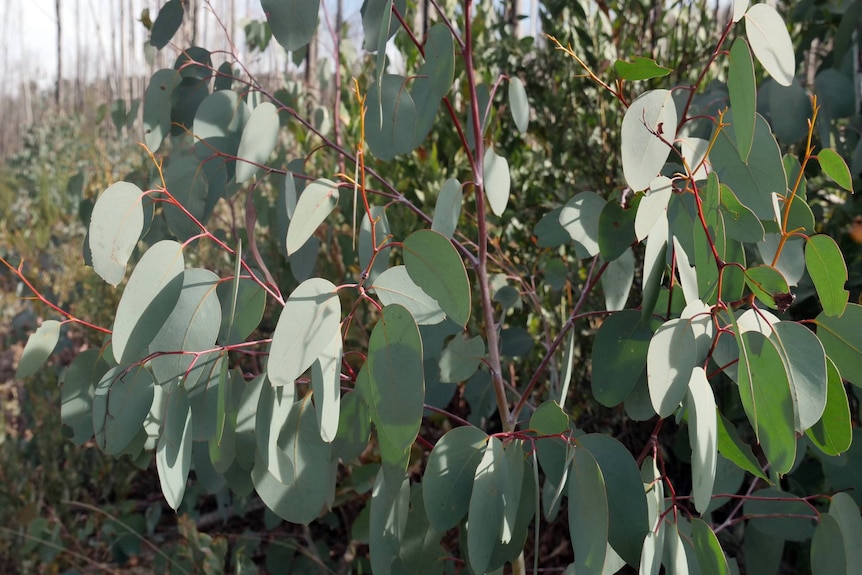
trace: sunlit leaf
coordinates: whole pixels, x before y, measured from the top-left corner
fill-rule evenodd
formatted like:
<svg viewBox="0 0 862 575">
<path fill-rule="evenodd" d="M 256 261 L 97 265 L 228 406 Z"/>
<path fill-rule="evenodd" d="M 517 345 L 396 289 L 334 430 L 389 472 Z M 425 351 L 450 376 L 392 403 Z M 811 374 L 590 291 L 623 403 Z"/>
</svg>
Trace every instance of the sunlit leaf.
<svg viewBox="0 0 862 575">
<path fill-rule="evenodd" d="M 695 509 L 704 514 L 710 503 L 716 476 L 718 436 L 715 398 L 703 367 L 697 366 L 692 371 L 686 401 L 689 414 L 689 440 L 692 450 L 692 478 Z"/>
<path fill-rule="evenodd" d="M 649 346 L 647 358 L 647 376 L 653 407 L 662 419 L 671 415 L 685 396 L 691 379 L 697 353 L 696 342 L 688 320 L 674 319 L 663 324 L 652 337 Z"/>
<path fill-rule="evenodd" d="M 107 282 L 114 286 L 120 283 L 125 275 L 126 266 L 143 230 L 144 222 L 144 212 L 142 204 L 143 193 L 136 185 L 126 182 L 118 182 L 110 186 L 97 200 L 90 217 L 89 234 L 89 245 L 94 271 Z"/>
<path fill-rule="evenodd" d="M 438 232 L 451 239 L 457 227 L 461 212 L 463 199 L 463 191 L 460 183 L 457 179 L 451 178 L 445 181 L 439 193 L 435 207 L 431 230 Z"/>
<path fill-rule="evenodd" d="M 192 428 L 191 419 L 192 415 L 188 397 L 184 388 L 178 387 L 167 396 L 167 410 L 165 416 L 165 424 L 159 439 L 156 454 L 156 461 L 158 474 L 162 490 L 166 500 L 172 509 L 176 510 L 182 501 L 186 486 L 191 462 L 191 454 L 192 442 L 191 434 Z"/>
<path fill-rule="evenodd" d="M 618 258 L 610 262 L 601 277 L 602 290 L 604 295 L 606 308 L 609 311 L 618 311 L 624 309 L 634 280 L 635 266 L 635 257 L 632 250 L 628 249 Z"/>
<path fill-rule="evenodd" d="M 523 82 L 516 76 L 509 77 L 509 89 L 508 91 L 509 103 L 514 122 L 519 132 L 523 134 L 527 131 L 529 120 L 530 109 L 525 88 Z"/>
<path fill-rule="evenodd" d="M 320 428 L 320 435 L 322 440 L 330 443 L 335 439 L 339 425 L 339 421 L 341 394 L 341 377 L 342 343 L 341 335 L 339 332 L 312 365 L 311 377 L 314 394 L 314 403 Z"/>
<path fill-rule="evenodd" d="M 338 203 L 339 193 L 338 189 L 334 182 L 326 179 L 318 179 L 307 186 L 299 198 L 288 228 L 286 244 L 288 255 L 296 253 L 306 242 L 326 219 Z"/>
<path fill-rule="evenodd" d="M 671 146 L 667 143 L 673 141 L 676 135 L 677 115 L 671 92 L 666 89 L 647 91 L 633 101 L 625 113 L 622 124 L 621 132 L 623 173 L 627 183 L 633 190 L 638 191 L 646 189 L 661 170 L 671 151 Z"/>
<path fill-rule="evenodd" d="M 62 325 L 58 320 L 45 320 L 34 333 L 29 336 L 19 361 L 15 376 L 17 378 L 23 378 L 35 374 L 44 364 L 53 352 L 58 342 Z"/>
<path fill-rule="evenodd" d="M 244 127 L 237 154 L 239 158 L 236 169 L 236 182 L 240 184 L 251 179 L 261 171 L 259 165 L 264 164 L 269 158 L 276 146 L 279 128 L 278 112 L 275 106 L 269 102 L 263 102 L 255 108 Z"/>
<path fill-rule="evenodd" d="M 390 267 L 375 279 L 373 284 L 374 292 L 384 305 L 398 304 L 404 306 L 411 314 L 419 325 L 437 324 L 445 319 L 446 315 L 436 300 L 427 295 L 410 277 L 404 265 Z"/>
<path fill-rule="evenodd" d="M 750 446 L 743 442 L 738 433 L 736 427 L 719 412 L 717 420 L 717 430 L 718 434 L 717 445 L 719 453 L 742 469 L 762 479 L 767 480 L 767 476 L 764 473 L 758 460 L 754 455 Z"/>
<path fill-rule="evenodd" d="M 507 206 L 509 198 L 511 185 L 511 177 L 508 163 L 506 158 L 497 154 L 493 148 L 489 147 L 485 153 L 483 162 L 484 166 L 484 188 L 486 196 L 492 212 L 497 216 L 501 216 Z"/>
<path fill-rule="evenodd" d="M 731 572 L 729 568 L 728 563 L 717 537 L 707 522 L 697 518 L 692 518 L 691 522 L 692 534 L 692 541 L 697 559 L 699 565 L 702 573 L 713 575 L 730 575 Z"/>
<path fill-rule="evenodd" d="M 827 367 L 826 356 L 821 343 L 811 330 L 799 323 L 788 321 L 782 321 L 773 325 L 773 332 L 768 336 L 774 343 L 786 367 L 793 397 L 796 416 L 797 432 L 803 432 L 820 420 L 827 401 Z"/>
<path fill-rule="evenodd" d="M 599 253 L 599 224 L 600 216 L 607 202 L 594 192 L 581 192 L 568 201 L 560 213 L 559 222 L 568 233 L 575 244 L 577 256 L 581 258 L 592 257 Z"/>
<path fill-rule="evenodd" d="M 295 380 L 306 371 L 330 344 L 338 332 L 341 319 L 341 305 L 334 284 L 322 278 L 312 278 L 302 283 L 291 293 L 282 310 L 273 334 L 267 366 L 267 374 L 273 385 L 287 385 L 292 387 Z"/>
<path fill-rule="evenodd" d="M 746 34 L 754 54 L 767 72 L 780 84 L 784 86 L 791 85 L 796 70 L 794 48 L 785 23 L 774 7 L 763 3 L 759 3 L 750 7 L 745 14 L 746 28 Z"/>
</svg>

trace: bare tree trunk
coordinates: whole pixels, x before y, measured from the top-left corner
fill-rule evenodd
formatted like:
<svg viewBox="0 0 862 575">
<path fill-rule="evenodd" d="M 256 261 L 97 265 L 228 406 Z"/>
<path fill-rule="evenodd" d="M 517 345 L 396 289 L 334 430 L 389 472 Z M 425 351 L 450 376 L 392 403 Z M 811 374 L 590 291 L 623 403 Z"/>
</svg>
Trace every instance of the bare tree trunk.
<svg viewBox="0 0 862 575">
<path fill-rule="evenodd" d="M 55 91 L 55 105 L 59 110 L 61 106 L 62 67 L 62 27 L 61 4 L 60 0 L 55 0 L 57 46 L 57 77 Z"/>
</svg>

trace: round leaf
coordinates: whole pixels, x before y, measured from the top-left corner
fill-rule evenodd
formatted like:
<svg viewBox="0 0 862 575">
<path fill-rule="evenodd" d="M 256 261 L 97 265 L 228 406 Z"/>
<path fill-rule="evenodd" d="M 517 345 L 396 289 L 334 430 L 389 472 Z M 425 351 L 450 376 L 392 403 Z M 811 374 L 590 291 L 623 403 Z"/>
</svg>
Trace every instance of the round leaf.
<svg viewBox="0 0 862 575">
<path fill-rule="evenodd" d="M 291 52 L 304 47 L 311 41 L 317 28 L 320 0 L 261 0 L 261 6 L 276 40 L 286 51 Z"/>
<path fill-rule="evenodd" d="M 436 324 L 442 322 L 446 316 L 439 304 L 414 283 L 407 272 L 405 266 L 399 265 L 388 269 L 375 278 L 373 285 L 374 292 L 385 306 L 393 304 L 403 305 L 409 311 L 419 325 Z"/>
</svg>

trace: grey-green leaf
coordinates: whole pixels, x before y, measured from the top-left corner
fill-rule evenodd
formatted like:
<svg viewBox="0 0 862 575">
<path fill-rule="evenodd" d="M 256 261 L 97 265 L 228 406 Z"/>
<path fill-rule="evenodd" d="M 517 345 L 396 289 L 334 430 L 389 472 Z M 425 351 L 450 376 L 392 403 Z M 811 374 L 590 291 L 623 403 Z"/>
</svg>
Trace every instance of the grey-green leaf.
<svg viewBox="0 0 862 575">
<path fill-rule="evenodd" d="M 127 263 L 136 245 L 144 226 L 143 193 L 136 185 L 126 182 L 117 182 L 109 187 L 97 200 L 91 215 L 89 229 L 89 245 L 94 271 L 108 283 L 115 286 L 121 282 L 125 274 Z"/>
<path fill-rule="evenodd" d="M 695 338 L 689 320 L 675 319 L 667 322 L 657 329 L 650 342 L 647 358 L 647 377 L 653 407 L 662 419 L 671 415 L 685 396 L 696 360 L 697 350 Z"/>
<path fill-rule="evenodd" d="M 581 192 L 568 201 L 560 213 L 560 223 L 574 241 L 578 257 L 583 258 L 592 257 L 599 253 L 599 222 L 600 216 L 606 204 L 605 200 L 593 192 Z"/>
<path fill-rule="evenodd" d="M 278 112 L 275 106 L 269 102 L 263 102 L 254 109 L 243 130 L 237 154 L 238 158 L 236 169 L 236 183 L 241 184 L 247 182 L 260 172 L 260 166 L 267 161 L 275 148 L 277 142 L 279 127 Z M 303 0 L 304 5 L 307 0 Z"/>
<path fill-rule="evenodd" d="M 483 162 L 484 172 L 484 188 L 486 196 L 492 212 L 497 216 L 501 216 L 507 206 L 509 198 L 511 185 L 511 177 L 508 163 L 505 157 L 498 155 L 492 147 L 488 147 L 485 153 Z"/>
<path fill-rule="evenodd" d="M 404 264 L 410 277 L 423 291 L 436 300 L 445 313 L 454 321 L 460 325 L 465 326 L 471 314 L 471 290 L 464 264 L 451 242 L 445 236 L 430 230 L 417 230 L 403 241 Z"/>
<path fill-rule="evenodd" d="M 286 246 L 288 255 L 292 255 L 300 249 L 335 208 L 338 202 L 339 191 L 335 183 L 327 179 L 318 179 L 307 186 L 299 198 L 288 228 Z"/>
<path fill-rule="evenodd" d="M 317 28 L 320 0 L 261 0 L 261 6 L 276 40 L 286 51 L 291 52 L 306 46 L 312 39 Z"/>
<path fill-rule="evenodd" d="M 112 368 L 106 372 L 96 387 L 92 408 L 93 426 L 97 444 L 102 451 L 109 455 L 116 455 L 122 452 L 142 430 L 143 424 L 153 402 L 155 381 L 147 369 L 139 365 L 134 367 L 120 366 Z"/>
<path fill-rule="evenodd" d="M 375 279 L 373 284 L 374 292 L 380 299 L 383 305 L 399 304 L 405 307 L 411 314 L 419 325 L 437 324 L 445 319 L 446 315 L 436 300 L 427 295 L 410 277 L 404 265 L 390 267 Z"/>
<path fill-rule="evenodd" d="M 451 239 L 453 236 L 459 220 L 463 201 L 463 191 L 460 182 L 454 178 L 450 178 L 445 181 L 439 193 L 435 207 L 431 230 L 438 232 Z"/>
<path fill-rule="evenodd" d="M 517 128 L 521 134 L 525 133 L 528 127 L 530 110 L 526 92 L 523 82 L 518 77 L 514 76 L 509 78 L 509 92 L 508 90 L 509 103 L 513 119 Z"/>
<path fill-rule="evenodd" d="M 467 543 L 470 566 L 476 573 L 485 573 L 489 564 L 494 547 L 502 533 L 504 510 L 503 493 L 506 469 L 502 442 L 497 437 L 491 437 L 486 446 L 482 458 L 475 471 L 468 512 L 468 524 Z"/>
<path fill-rule="evenodd" d="M 273 385 L 285 385 L 292 386 L 295 380 L 309 368 L 338 334 L 341 318 L 341 304 L 334 284 L 322 278 L 312 278 L 302 283 L 291 293 L 282 310 L 273 334 L 267 366 L 267 374 Z"/>
<path fill-rule="evenodd" d="M 158 474 L 164 496 L 171 508 L 176 510 L 182 501 L 185 490 L 191 463 L 192 433 L 192 414 L 187 393 L 182 387 L 177 387 L 168 395 L 164 426 L 158 441 L 158 446 L 156 452 L 156 461 Z"/>
<path fill-rule="evenodd" d="M 128 364 L 140 359 L 171 313 L 181 293 L 183 282 L 184 262 L 182 245 L 174 241 L 163 240 L 150 247 L 137 264 L 129 280 L 118 305 L 114 322 L 112 341 L 113 354 L 119 364 Z"/>
<path fill-rule="evenodd" d="M 746 34 L 754 54 L 768 73 L 781 85 L 788 86 L 792 83 L 795 72 L 795 54 L 792 42 L 785 23 L 773 6 L 763 3 L 759 3 L 750 7 L 745 14 L 746 28 Z"/>
<path fill-rule="evenodd" d="M 569 476 L 568 489 L 568 519 L 570 536 L 575 558 L 575 568 L 578 573 L 592 573 L 599 574 L 603 572 L 608 541 L 609 518 L 608 501 L 603 474 L 592 454 L 586 449 L 576 449 Z"/>
<path fill-rule="evenodd" d="M 689 440 L 692 451 L 691 459 L 693 491 L 695 508 L 701 513 L 705 513 L 710 503 L 715 481 L 718 453 L 717 449 L 718 437 L 715 398 L 703 367 L 697 366 L 692 370 L 686 401 L 689 413 Z"/>
<path fill-rule="evenodd" d="M 821 313 L 815 320 L 817 327 L 817 335 L 822 343 L 828 356 L 833 361 L 843 377 L 855 385 L 862 388 L 862 332 L 859 328 L 862 323 L 862 305 L 849 303 L 841 316 L 834 317 Z"/>
<path fill-rule="evenodd" d="M 633 101 L 625 113 L 622 124 L 621 132 L 623 172 L 627 183 L 633 190 L 638 191 L 646 189 L 661 170 L 671 151 L 671 146 L 667 143 L 673 141 L 676 133 L 677 117 L 676 108 L 669 90 L 660 89 L 646 92 Z"/>
<path fill-rule="evenodd" d="M 45 320 L 28 339 L 18 364 L 15 377 L 22 378 L 35 374 L 43 365 L 53 352 L 59 339 L 62 324 L 55 320 Z"/>
</svg>

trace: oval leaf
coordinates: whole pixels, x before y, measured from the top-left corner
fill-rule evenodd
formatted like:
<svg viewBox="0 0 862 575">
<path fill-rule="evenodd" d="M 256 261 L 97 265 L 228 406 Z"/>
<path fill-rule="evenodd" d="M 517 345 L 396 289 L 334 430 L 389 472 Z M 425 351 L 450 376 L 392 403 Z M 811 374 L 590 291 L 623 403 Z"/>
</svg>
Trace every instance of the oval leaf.
<svg viewBox="0 0 862 575">
<path fill-rule="evenodd" d="M 509 78 L 509 89 L 508 94 L 511 111 L 513 119 L 517 128 L 522 135 L 526 132 L 528 127 L 530 110 L 526 92 L 523 82 L 518 77 L 514 76 Z"/>
<path fill-rule="evenodd" d="M 185 390 L 181 387 L 178 387 L 168 395 L 164 426 L 158 441 L 158 446 L 156 452 L 156 461 L 158 474 L 162 490 L 166 500 L 172 509 L 176 510 L 182 501 L 190 469 L 192 441 L 191 434 L 192 429 L 191 420 L 192 415 L 189 400 Z"/>
<path fill-rule="evenodd" d="M 695 507 L 701 514 L 705 513 L 710 503 L 716 474 L 718 437 L 715 398 L 703 367 L 697 366 L 692 371 L 687 396 L 687 405 L 689 412 L 689 439 L 692 451 L 691 457 L 693 489 Z"/>
<path fill-rule="evenodd" d="M 841 250 L 835 241 L 830 237 L 824 234 L 810 236 L 805 246 L 805 263 L 815 287 L 825 314 L 829 316 L 841 316 L 845 311 L 849 297 L 849 291 L 843 288 L 848 278 L 847 268 Z"/>
<path fill-rule="evenodd" d="M 568 519 L 571 539 L 575 560 L 575 568 L 578 573 L 603 573 L 608 540 L 609 518 L 608 501 L 603 474 L 593 455 L 586 449 L 576 449 L 569 476 L 568 489 Z"/>
<path fill-rule="evenodd" d="M 320 0 L 261 0 L 261 6 L 276 40 L 286 51 L 291 52 L 299 49 L 309 44 L 317 28 Z"/>
<path fill-rule="evenodd" d="M 593 192 L 581 192 L 568 201 L 560 213 L 559 221 L 575 243 L 576 251 L 579 258 L 586 258 L 595 256 L 600 250 L 599 240 L 600 226 L 600 218 L 607 202 L 597 194 Z"/>
<path fill-rule="evenodd" d="M 745 14 L 746 26 L 746 35 L 753 51 L 758 60 L 767 72 L 781 85 L 788 86 L 792 83 L 795 72 L 795 56 L 792 42 L 786 26 L 782 18 L 772 6 L 762 3 L 752 5 Z"/>
<path fill-rule="evenodd" d="M 489 565 L 492 553 L 502 531 L 504 512 L 503 490 L 505 479 L 505 463 L 502 443 L 497 437 L 490 437 L 474 475 L 473 485 L 468 512 L 468 522 L 467 545 L 470 565 L 476 573 L 485 573 Z"/>
<path fill-rule="evenodd" d="M 431 230 L 438 232 L 451 239 L 457 227 L 462 207 L 463 199 L 463 191 L 460 183 L 457 179 L 449 178 L 443 185 L 438 196 L 435 207 Z"/>
<path fill-rule="evenodd" d="M 271 102 L 263 102 L 255 108 L 243 130 L 237 154 L 236 181 L 239 185 L 253 178 L 261 169 L 259 164 L 264 164 L 269 158 L 276 146 L 279 128 L 278 110 Z"/>
<path fill-rule="evenodd" d="M 182 245 L 174 241 L 164 240 L 153 245 L 145 252 L 132 273 L 118 305 L 113 328 L 112 345 L 114 357 L 118 363 L 128 364 L 141 359 L 147 348 L 167 320 L 180 296 L 183 284 L 184 261 L 182 249 Z"/>
<path fill-rule="evenodd" d="M 833 456 L 843 453 L 849 449 L 852 439 L 852 429 L 850 411 L 844 384 L 838 371 L 833 362 L 827 358 L 827 394 L 826 405 L 821 420 L 805 432 L 815 446 L 828 455 Z"/>
<path fill-rule="evenodd" d="M 815 320 L 817 327 L 817 335 L 821 341 L 828 355 L 840 372 L 841 376 L 857 386 L 862 387 L 862 332 L 859 328 L 862 323 L 862 306 L 850 303 L 841 316 L 831 316 L 821 313 Z"/>
<path fill-rule="evenodd" d="M 53 352 L 59 339 L 62 324 L 55 320 L 45 320 L 34 333 L 30 335 L 25 346 L 18 364 L 15 377 L 22 378 L 35 374 L 43 365 Z"/>
<path fill-rule="evenodd" d="M 297 252 L 315 232 L 337 205 L 339 196 L 339 191 L 335 183 L 327 179 L 318 179 L 307 186 L 299 198 L 288 228 L 286 247 L 289 256 Z"/>
<path fill-rule="evenodd" d="M 117 366 L 106 372 L 96 387 L 92 408 L 93 426 L 97 444 L 102 451 L 109 455 L 119 455 L 140 432 L 153 403 L 155 382 L 149 371 L 139 365 L 133 367 Z"/>
<path fill-rule="evenodd" d="M 756 97 L 755 74 L 752 58 L 747 44 L 743 38 L 737 38 L 731 47 L 727 83 L 731 107 L 734 112 L 733 116 L 737 147 L 742 161 L 747 163 L 753 142 L 756 114 Z"/>
<path fill-rule="evenodd" d="M 638 191 L 646 189 L 661 170 L 671 151 L 671 146 L 667 143 L 673 141 L 676 133 L 677 115 L 671 92 L 663 89 L 649 91 L 634 100 L 626 111 L 623 119 L 621 131 L 623 172 L 627 183 L 633 190 Z"/>
<path fill-rule="evenodd" d="M 294 381 L 309 368 L 327 347 L 338 333 L 341 319 L 341 304 L 334 284 L 322 278 L 311 278 L 298 286 L 286 301 L 275 328 L 272 339 L 267 366 L 267 374 L 273 385 L 293 385 Z"/>
<path fill-rule="evenodd" d="M 611 314 L 602 324 L 595 337 L 592 352 L 592 392 L 597 401 L 608 407 L 613 407 L 624 401 L 634 387 L 646 367 L 648 351 L 653 334 L 649 326 L 641 322 L 641 314 L 633 309 Z"/>
<path fill-rule="evenodd" d="M 144 222 L 144 212 L 142 204 L 143 193 L 136 185 L 126 182 L 117 182 L 109 187 L 97 200 L 92 212 L 89 228 L 89 245 L 94 271 L 108 283 L 115 286 L 121 282 L 125 274 L 127 263 L 143 230 Z"/>
<path fill-rule="evenodd" d="M 484 166 L 484 188 L 486 196 L 492 212 L 497 216 L 501 216 L 505 209 L 508 203 L 510 193 L 511 179 L 508 162 L 504 157 L 497 154 L 491 146 L 485 152 L 483 164 Z"/>
<path fill-rule="evenodd" d="M 410 277 L 423 291 L 436 300 L 445 313 L 455 322 L 462 326 L 466 325 L 471 313 L 471 292 L 468 278 L 463 262 L 449 239 L 439 233 L 429 230 L 417 230 L 403 241 L 404 264 Z"/>
<path fill-rule="evenodd" d="M 653 407 L 662 419 L 671 415 L 685 396 L 696 360 L 697 350 L 695 338 L 689 320 L 675 319 L 664 323 L 655 333 L 650 341 L 647 358 L 647 377 Z"/>
</svg>

